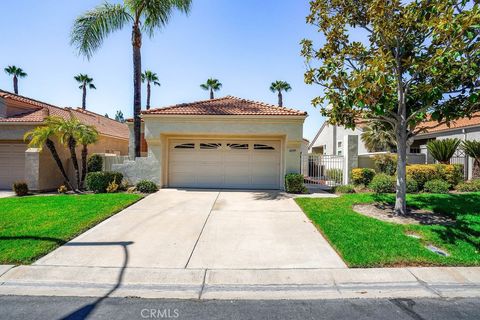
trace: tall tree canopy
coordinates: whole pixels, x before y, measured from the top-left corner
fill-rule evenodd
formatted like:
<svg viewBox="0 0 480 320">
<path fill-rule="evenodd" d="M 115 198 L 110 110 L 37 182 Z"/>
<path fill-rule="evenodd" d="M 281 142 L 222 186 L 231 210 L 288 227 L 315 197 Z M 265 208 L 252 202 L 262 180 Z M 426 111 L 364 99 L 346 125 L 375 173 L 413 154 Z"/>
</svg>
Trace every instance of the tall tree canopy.
<svg viewBox="0 0 480 320">
<path fill-rule="evenodd" d="M 140 158 L 141 118 L 140 120 L 141 106 L 141 56 L 142 36 L 143 32 L 152 37 L 155 31 L 165 26 L 169 21 L 174 11 L 178 10 L 181 12 L 188 13 L 190 9 L 192 0 L 124 0 L 122 4 L 111 4 L 106 2 L 86 12 L 75 20 L 71 36 L 71 43 L 78 48 L 80 54 L 90 58 L 93 54 L 102 44 L 105 39 L 113 32 L 119 30 L 128 25 L 132 28 L 131 40 L 133 55 L 133 79 L 134 95 L 133 107 L 135 156 Z"/>
<path fill-rule="evenodd" d="M 9 75 L 13 77 L 13 81 L 14 93 L 17 94 L 18 94 L 18 80 L 19 78 L 23 78 L 27 76 L 27 73 L 23 71 L 23 69 L 13 65 L 5 68 L 4 69 L 5 72 Z"/>
<path fill-rule="evenodd" d="M 281 108 L 283 105 L 283 98 L 282 91 L 287 92 L 291 90 L 291 87 L 289 83 L 285 81 L 282 81 L 278 80 L 276 81 L 271 83 L 270 89 L 273 93 L 274 92 L 278 93 L 278 104 Z"/>
<path fill-rule="evenodd" d="M 87 88 L 90 89 L 96 89 L 96 87 L 93 83 L 93 78 L 91 78 L 86 74 L 79 74 L 75 76 L 74 75 L 74 79 L 80 84 L 79 89 L 83 90 L 82 91 L 82 109 L 85 110 L 86 108 L 86 100 Z"/>
<path fill-rule="evenodd" d="M 210 99 L 214 99 L 214 92 L 221 90 L 222 84 L 218 79 L 209 78 L 205 83 L 200 85 L 200 86 L 202 89 L 210 92 Z"/>
<path fill-rule="evenodd" d="M 323 88 L 323 94 L 312 101 L 315 106 L 324 106 L 327 102 L 331 107 L 322 107 L 322 114 L 329 117 L 331 123 L 353 128 L 359 118 L 384 122 L 394 128 L 398 148 L 397 185 L 395 213 L 406 214 L 406 159 L 407 147 L 415 135 L 427 129 L 420 124 L 428 117 L 441 123 L 469 116 L 478 109 L 480 54 L 479 47 L 480 13 L 479 6 L 474 0 L 419 0 L 411 1 L 389 0 L 311 0 L 310 13 L 306 20 L 325 36 L 325 43 L 320 47 L 315 46 L 312 40 L 302 40 L 302 53 L 309 67 L 305 75 L 305 83 L 318 84 Z"/>
<path fill-rule="evenodd" d="M 145 71 L 141 76 L 142 83 L 147 83 L 147 98 L 146 109 L 148 110 L 150 109 L 151 91 L 151 86 L 152 84 L 157 86 L 161 85 L 158 78 L 157 74 L 151 71 L 147 70 L 145 70 Z"/>
</svg>

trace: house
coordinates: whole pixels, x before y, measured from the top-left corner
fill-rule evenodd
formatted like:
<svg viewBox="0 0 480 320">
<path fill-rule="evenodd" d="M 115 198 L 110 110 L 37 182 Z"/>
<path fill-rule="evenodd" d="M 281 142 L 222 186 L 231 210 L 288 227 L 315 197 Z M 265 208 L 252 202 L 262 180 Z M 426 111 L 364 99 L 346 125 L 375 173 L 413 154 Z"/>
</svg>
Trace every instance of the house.
<svg viewBox="0 0 480 320">
<path fill-rule="evenodd" d="M 0 89 L 0 189 L 11 189 L 13 182 L 18 181 L 26 181 L 30 189 L 39 191 L 56 189 L 63 183 L 63 179 L 56 165 L 48 151 L 41 152 L 37 149 L 29 148 L 23 138 L 25 133 L 42 124 L 47 116 L 57 116 L 65 118 L 74 117 L 86 124 L 95 126 L 100 135 L 97 143 L 89 147 L 89 153 L 114 153 L 124 155 L 128 154 L 128 129 L 126 125 L 92 112 L 80 109 L 62 108 L 43 102 L 8 92 Z M 70 154 L 56 141 L 57 150 L 65 166 L 72 176 L 73 171 L 69 160 Z M 80 157 L 80 151 L 76 154 Z"/>
<path fill-rule="evenodd" d="M 364 127 L 360 124 L 354 129 L 348 129 L 342 126 L 338 126 L 329 124 L 325 121 L 317 133 L 312 141 L 309 146 L 309 153 L 315 154 L 328 155 L 344 155 L 344 137 L 350 135 L 356 135 L 360 137 L 363 131 L 362 128 Z M 363 143 L 359 138 L 358 151 L 360 154 L 369 152 Z"/>
<path fill-rule="evenodd" d="M 147 156 L 119 165 L 114 165 L 114 169 L 121 171 L 131 183 L 142 179 L 150 179 L 164 187 L 201 188 L 283 189 L 284 185 L 284 177 L 286 173 L 300 173 L 300 158 L 303 141 L 303 123 L 307 116 L 305 112 L 234 97 L 228 96 L 222 98 L 174 105 L 142 112 L 142 136 L 144 136 Z M 133 124 L 130 120 L 130 141 L 133 142 Z"/>
</svg>

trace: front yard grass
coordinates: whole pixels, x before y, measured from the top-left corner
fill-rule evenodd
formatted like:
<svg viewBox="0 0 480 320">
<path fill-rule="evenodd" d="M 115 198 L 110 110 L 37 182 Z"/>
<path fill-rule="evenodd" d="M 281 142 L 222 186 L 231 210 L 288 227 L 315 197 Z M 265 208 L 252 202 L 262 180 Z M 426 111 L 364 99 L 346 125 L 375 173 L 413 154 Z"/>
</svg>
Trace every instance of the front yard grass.
<svg viewBox="0 0 480 320">
<path fill-rule="evenodd" d="M 17 198 L 8 198 L 0 199 L 0 264 L 27 264 L 32 262 L 107 218 L 140 199 L 140 195 L 119 193 L 114 194 L 63 195 L 35 196 Z"/>
<path fill-rule="evenodd" d="M 467 194 L 427 194 L 407 195 L 407 206 L 425 209 L 444 214 L 457 220 L 453 225 L 402 225 L 385 222 L 359 214 L 352 210 L 352 206 L 356 204 L 379 202 L 394 203 L 395 195 L 352 194 L 344 195 L 338 198 L 296 198 L 297 202 L 306 214 L 342 257 L 349 267 L 423 266 L 480 266 L 480 193 L 471 193 Z M 447 251 L 451 256 L 445 257 L 432 252 L 425 248 L 428 243 Z M 409 238 L 405 233 L 414 233 L 421 235 L 422 239 Z"/>
</svg>

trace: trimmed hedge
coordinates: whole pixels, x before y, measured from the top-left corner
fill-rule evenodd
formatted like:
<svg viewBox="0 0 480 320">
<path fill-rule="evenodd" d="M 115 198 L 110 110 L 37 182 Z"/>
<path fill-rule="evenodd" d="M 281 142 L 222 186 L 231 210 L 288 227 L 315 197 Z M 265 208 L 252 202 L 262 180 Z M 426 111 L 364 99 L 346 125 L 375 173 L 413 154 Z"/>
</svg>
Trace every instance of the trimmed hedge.
<svg viewBox="0 0 480 320">
<path fill-rule="evenodd" d="M 351 175 L 352 183 L 355 185 L 365 185 L 365 186 L 369 185 L 372 180 L 375 176 L 375 170 L 368 168 L 354 168 L 356 169 L 352 169 Z"/>
<path fill-rule="evenodd" d="M 374 162 L 375 166 L 380 173 L 384 173 L 388 175 L 394 175 L 396 171 L 397 161 L 398 158 L 396 154 L 381 154 L 379 155 L 375 155 L 373 159 L 374 159 Z"/>
<path fill-rule="evenodd" d="M 87 172 L 98 172 L 102 171 L 103 167 L 103 157 L 97 154 L 94 154 L 90 156 L 87 161 Z"/>
<path fill-rule="evenodd" d="M 296 193 L 300 194 L 307 193 L 308 191 L 304 184 L 304 176 L 301 174 L 290 173 L 285 176 L 285 187 L 287 192 L 292 193 Z"/>
<path fill-rule="evenodd" d="M 407 166 L 407 175 L 416 181 L 420 190 L 423 190 L 425 183 L 432 180 L 443 180 L 447 182 L 452 187 L 460 183 L 463 179 L 463 166 L 459 165 L 431 164 L 417 164 Z"/>
<path fill-rule="evenodd" d="M 29 191 L 29 189 L 27 183 L 22 181 L 18 181 L 20 182 L 14 182 L 12 188 L 16 195 L 19 196 L 24 196 L 28 195 Z"/>
<path fill-rule="evenodd" d="M 392 193 L 395 192 L 395 178 L 386 174 L 382 173 L 378 174 L 374 177 L 369 185 L 369 188 L 373 191 L 378 194 L 388 193 Z"/>
<path fill-rule="evenodd" d="M 433 193 L 444 194 L 448 193 L 451 186 L 449 183 L 443 180 L 439 179 L 434 179 L 436 180 L 431 180 L 426 182 L 424 186 L 424 191 L 426 192 Z"/>
<path fill-rule="evenodd" d="M 475 179 L 468 181 L 459 183 L 456 187 L 456 190 L 460 192 L 480 192 L 480 179 Z"/>
<path fill-rule="evenodd" d="M 141 192 L 142 193 L 153 193 L 159 190 L 158 189 L 157 185 L 153 182 L 148 180 L 142 180 L 138 182 L 136 186 L 137 191 Z"/>
<path fill-rule="evenodd" d="M 96 193 L 106 193 L 110 183 L 114 181 L 118 184 L 122 184 L 121 183 L 123 179 L 123 175 L 119 172 L 112 172 L 107 171 L 103 172 L 89 172 L 87 175 L 85 180 L 86 184 L 87 190 L 92 191 Z"/>
</svg>

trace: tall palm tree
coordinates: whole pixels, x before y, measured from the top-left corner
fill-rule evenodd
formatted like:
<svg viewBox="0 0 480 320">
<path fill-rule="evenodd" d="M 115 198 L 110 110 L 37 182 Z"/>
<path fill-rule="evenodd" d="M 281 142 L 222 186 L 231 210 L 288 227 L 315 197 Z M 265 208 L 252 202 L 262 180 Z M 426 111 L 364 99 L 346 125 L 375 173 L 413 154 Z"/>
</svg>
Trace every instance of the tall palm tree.
<svg viewBox="0 0 480 320">
<path fill-rule="evenodd" d="M 209 78 L 206 82 L 206 83 L 200 85 L 201 88 L 208 91 L 209 89 L 210 93 L 210 99 L 214 99 L 214 92 L 218 91 L 221 89 L 222 85 L 222 83 L 220 83 L 218 79 Z"/>
<path fill-rule="evenodd" d="M 361 139 L 365 146 L 369 152 L 379 152 L 384 151 L 395 152 L 396 148 L 396 140 L 395 133 L 392 127 L 382 122 L 376 121 L 371 121 L 364 127 L 361 135 Z"/>
<path fill-rule="evenodd" d="M 74 77 L 74 79 L 79 83 L 80 83 L 79 89 L 82 89 L 83 93 L 82 98 L 82 109 L 85 110 L 86 108 L 86 100 L 87 88 L 92 89 L 96 89 L 95 85 L 93 83 L 93 78 L 91 78 L 86 74 L 79 74 Z"/>
<path fill-rule="evenodd" d="M 20 68 L 13 65 L 5 68 L 4 71 L 11 76 L 13 76 L 13 82 L 14 90 L 15 94 L 18 94 L 18 78 L 23 78 L 27 76 L 27 73 L 25 72 Z"/>
<path fill-rule="evenodd" d="M 291 88 L 290 84 L 284 81 L 280 81 L 278 80 L 272 83 L 271 82 L 270 90 L 275 93 L 276 92 L 278 92 L 278 104 L 281 108 L 283 105 L 283 100 L 282 91 L 287 92 L 291 90 Z"/>
<path fill-rule="evenodd" d="M 149 36 L 153 36 L 155 30 L 166 25 L 175 9 L 188 14 L 192 0 L 124 0 L 124 4 L 116 4 L 104 3 L 87 12 L 81 16 L 77 18 L 74 24 L 71 36 L 71 43 L 77 47 L 80 53 L 90 58 L 96 50 L 100 47 L 107 36 L 114 31 L 121 29 L 128 24 L 132 27 L 132 32 L 131 41 L 133 49 L 133 65 L 134 101 L 133 105 L 134 125 L 134 134 L 135 156 L 140 157 L 141 121 L 140 117 L 141 107 L 141 57 L 142 33 L 146 32 Z"/>
<path fill-rule="evenodd" d="M 46 117 L 45 126 L 39 126 L 32 130 L 27 132 L 24 136 L 24 140 L 30 140 L 28 146 L 34 148 L 39 148 L 41 152 L 44 145 L 48 148 L 56 164 L 60 171 L 65 182 L 71 190 L 75 190 L 74 189 L 71 184 L 68 176 L 60 158 L 56 149 L 55 144 L 53 140 L 56 135 L 56 131 L 52 123 L 52 119 Z"/>
<path fill-rule="evenodd" d="M 146 82 L 147 84 L 147 100 L 146 109 L 149 110 L 150 108 L 151 88 L 151 84 L 159 86 L 161 85 L 158 78 L 157 74 L 151 71 L 147 70 L 141 75 L 141 77 L 142 83 Z"/>
<path fill-rule="evenodd" d="M 76 133 L 76 138 L 78 142 L 82 145 L 81 157 L 82 165 L 82 172 L 80 182 L 80 186 L 84 187 L 84 183 L 87 172 L 88 145 L 96 143 L 98 140 L 98 136 L 99 136 L 98 132 L 94 126 L 86 125 L 82 125 Z"/>
</svg>

